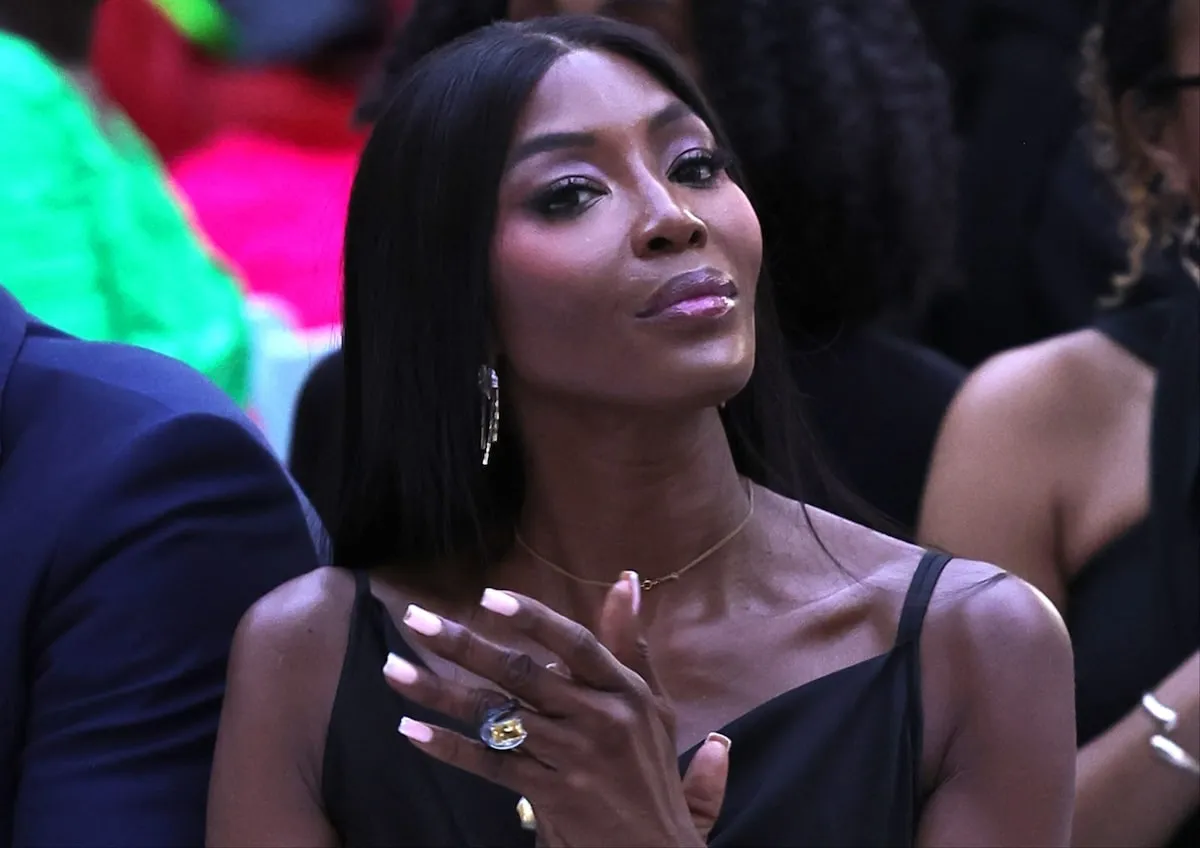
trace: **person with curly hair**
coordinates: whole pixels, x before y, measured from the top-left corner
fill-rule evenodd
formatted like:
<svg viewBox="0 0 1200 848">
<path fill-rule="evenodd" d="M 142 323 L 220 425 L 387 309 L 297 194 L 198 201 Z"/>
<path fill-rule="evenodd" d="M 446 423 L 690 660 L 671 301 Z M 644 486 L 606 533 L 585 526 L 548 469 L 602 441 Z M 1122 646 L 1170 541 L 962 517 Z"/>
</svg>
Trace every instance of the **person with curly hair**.
<svg viewBox="0 0 1200 848">
<path fill-rule="evenodd" d="M 1200 208 L 1200 0 L 1109 0 L 1102 10 L 1100 28 L 1087 39 L 1085 83 L 1095 109 L 1099 165 L 1108 170 L 1127 207 L 1124 230 L 1129 246 L 1128 270 L 1114 279 L 1113 306 L 1090 328 L 997 356 L 972 375 L 951 408 L 936 451 L 921 521 L 920 538 L 959 555 L 986 557 L 1040 586 L 1065 614 L 1075 649 L 1079 756 L 1074 840 L 1081 845 L 1196 845 L 1200 838 L 1197 779 L 1200 774 L 1200 424 L 1200 277 L 1196 218 Z M 1193 282 L 1181 287 L 1147 282 L 1144 259 L 1152 248 L 1184 270 Z"/>
<path fill-rule="evenodd" d="M 467 32 L 499 19 L 521 20 L 558 13 L 601 13 L 652 29 L 685 58 L 729 131 L 734 151 L 762 220 L 769 273 L 780 290 L 780 310 L 799 384 L 826 463 L 875 510 L 860 511 L 833 480 L 810 494 L 814 502 L 860 518 L 877 511 L 911 533 L 938 425 L 964 374 L 957 365 L 904 339 L 930 293 L 952 279 L 954 227 L 954 145 L 946 80 L 927 52 L 921 28 L 905 0 L 816 0 L 812 2 L 681 0 L 648 3 L 627 0 L 421 0 L 398 35 L 379 80 L 364 97 L 360 119 L 374 121 L 400 77 L 421 57 Z M 295 420 L 302 444 L 322 444 L 330 405 L 310 396 Z M 298 480 L 307 481 L 320 458 L 293 455 Z M 319 490 L 336 484 L 306 484 L 315 502 L 329 501 Z"/>
</svg>

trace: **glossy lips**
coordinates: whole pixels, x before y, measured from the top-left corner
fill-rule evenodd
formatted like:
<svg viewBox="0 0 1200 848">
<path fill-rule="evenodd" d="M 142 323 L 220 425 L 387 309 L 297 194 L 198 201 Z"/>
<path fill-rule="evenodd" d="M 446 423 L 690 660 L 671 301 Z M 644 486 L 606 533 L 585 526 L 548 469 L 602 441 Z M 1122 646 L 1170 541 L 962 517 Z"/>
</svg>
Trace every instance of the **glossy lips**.
<svg viewBox="0 0 1200 848">
<path fill-rule="evenodd" d="M 736 285 L 728 275 L 711 268 L 703 268 L 673 277 L 655 291 L 637 317 L 641 319 L 650 319 L 664 317 L 684 317 L 717 318 L 731 312 L 738 293 Z"/>
</svg>

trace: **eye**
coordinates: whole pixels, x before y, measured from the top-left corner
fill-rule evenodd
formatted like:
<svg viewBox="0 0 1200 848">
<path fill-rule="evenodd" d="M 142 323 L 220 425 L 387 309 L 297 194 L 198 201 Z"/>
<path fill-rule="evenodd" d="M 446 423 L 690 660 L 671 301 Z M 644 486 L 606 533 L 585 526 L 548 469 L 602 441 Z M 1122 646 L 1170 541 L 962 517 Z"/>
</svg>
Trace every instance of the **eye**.
<svg viewBox="0 0 1200 848">
<path fill-rule="evenodd" d="M 719 150 L 712 151 L 701 149 L 694 149 L 683 154 L 675 160 L 669 172 L 669 177 L 677 182 L 698 187 L 707 187 L 715 184 L 732 163 L 731 155 Z"/>
<path fill-rule="evenodd" d="M 601 197 L 606 194 L 605 190 L 584 177 L 567 177 L 553 183 L 535 196 L 530 204 L 535 212 L 547 218 L 559 220 L 572 218 L 582 213 Z"/>
</svg>

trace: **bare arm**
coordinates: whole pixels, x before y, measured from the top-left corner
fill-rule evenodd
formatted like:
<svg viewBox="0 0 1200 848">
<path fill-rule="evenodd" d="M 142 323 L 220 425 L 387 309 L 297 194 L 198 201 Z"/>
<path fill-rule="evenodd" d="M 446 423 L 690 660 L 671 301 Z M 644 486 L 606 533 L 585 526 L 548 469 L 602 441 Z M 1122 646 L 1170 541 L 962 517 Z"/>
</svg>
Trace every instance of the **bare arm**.
<svg viewBox="0 0 1200 848">
<path fill-rule="evenodd" d="M 1139 707 L 1079 752 L 1076 824 L 1073 843 L 1079 846 L 1158 846 L 1166 844 L 1182 823 L 1200 807 L 1200 788 L 1196 778 L 1156 759 L 1148 742 L 1157 729 L 1154 723 Z M 1200 652 L 1184 663 L 1154 690 L 1159 700 L 1179 713 L 1180 723 L 1171 737 L 1194 757 L 1200 756 Z"/>
<path fill-rule="evenodd" d="M 1067 584 L 1059 564 L 1056 519 L 1062 509 L 1056 498 L 1060 466 L 1073 448 L 1080 448 L 1076 423 L 1059 412 L 1063 396 L 1070 397 L 1069 388 L 1043 359 L 1021 351 L 998 358 L 971 377 L 949 412 L 936 448 L 924 500 L 918 536 L 925 542 L 955 553 L 995 562 L 1037 586 L 1060 610 L 1066 607 Z M 1074 845 L 1161 845 L 1200 804 L 1195 780 L 1158 761 L 1148 747 L 1153 724 L 1135 707 L 1127 717 L 1078 752 Z M 1195 755 L 1200 742 L 1200 683 L 1195 656 L 1158 687 L 1159 698 L 1181 714 L 1177 741 Z M 1041 703 L 1036 695 L 1026 709 Z"/>
<path fill-rule="evenodd" d="M 321 767 L 325 737 L 346 644 L 353 590 L 349 577 L 332 569 L 323 569 L 282 587 L 255 605 L 240 623 L 234 640 L 209 792 L 206 843 L 213 848 L 243 846 L 333 848 L 339 840 L 323 809 L 321 798 Z"/>
<path fill-rule="evenodd" d="M 1075 763 L 1074 689 L 1071 652 L 1065 627 L 1047 600 L 1022 581 L 1011 577 L 983 588 L 939 587 L 945 612 L 931 613 L 922 648 L 924 691 L 929 694 L 927 714 L 944 715 L 943 734 L 948 740 L 934 787 L 919 824 L 917 844 L 926 848 L 964 848 L 968 846 L 1066 846 L 1070 841 Z M 934 702 L 951 705 L 944 712 Z"/>
</svg>

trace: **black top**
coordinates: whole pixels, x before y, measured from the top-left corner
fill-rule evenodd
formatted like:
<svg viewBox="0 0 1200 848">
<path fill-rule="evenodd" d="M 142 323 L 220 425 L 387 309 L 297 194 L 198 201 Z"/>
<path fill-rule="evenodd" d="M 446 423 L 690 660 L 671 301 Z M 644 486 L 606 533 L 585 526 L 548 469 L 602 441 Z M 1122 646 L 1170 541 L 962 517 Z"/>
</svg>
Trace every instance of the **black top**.
<svg viewBox="0 0 1200 848">
<path fill-rule="evenodd" d="M 804 411 L 811 420 L 813 437 L 827 465 L 855 494 L 898 526 L 879 528 L 910 538 L 916 528 L 921 498 L 940 425 L 965 376 L 965 370 L 942 355 L 881 329 L 869 327 L 848 330 L 827 344 L 809 349 L 793 348 L 792 364 L 795 382 L 805 401 Z M 861 515 L 817 491 L 806 499 L 821 507 L 868 524 L 876 524 L 871 515 Z"/>
<path fill-rule="evenodd" d="M 1081 571 L 1069 588 L 1066 617 L 1074 648 L 1077 685 L 1077 725 L 1079 745 L 1085 745 L 1138 707 L 1142 693 L 1151 690 L 1200 647 L 1200 358 L 1200 293 L 1193 291 L 1133 304 L 1101 317 L 1096 324 L 1101 331 L 1158 371 L 1152 423 L 1150 516 L 1104 547 Z M 1193 815 L 1168 845 L 1200 845 L 1200 817 Z"/>
<path fill-rule="evenodd" d="M 919 768 L 923 728 L 919 665 L 919 636 L 930 596 L 948 557 L 930 553 L 921 560 L 905 600 L 895 645 L 885 653 L 844 668 L 779 695 L 738 718 L 721 730 L 733 740 L 731 767 L 723 811 L 710 836 L 710 845 L 912 846 L 921 803 Z M 521 829 L 515 811 L 517 795 L 427 757 L 396 732 L 402 716 L 471 731 L 408 702 L 388 687 L 381 672 L 389 650 L 419 665 L 420 657 L 405 643 L 382 604 L 371 593 L 366 573 L 356 572 L 357 589 L 345 659 L 328 730 L 322 791 L 326 810 L 344 846 L 534 846 L 533 835 Z M 683 771 L 695 749 L 679 759 Z"/>
</svg>

